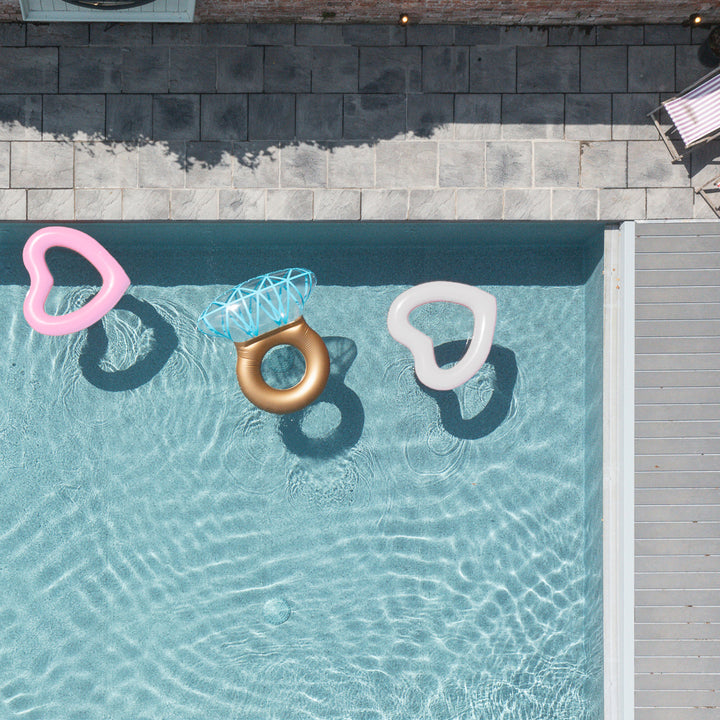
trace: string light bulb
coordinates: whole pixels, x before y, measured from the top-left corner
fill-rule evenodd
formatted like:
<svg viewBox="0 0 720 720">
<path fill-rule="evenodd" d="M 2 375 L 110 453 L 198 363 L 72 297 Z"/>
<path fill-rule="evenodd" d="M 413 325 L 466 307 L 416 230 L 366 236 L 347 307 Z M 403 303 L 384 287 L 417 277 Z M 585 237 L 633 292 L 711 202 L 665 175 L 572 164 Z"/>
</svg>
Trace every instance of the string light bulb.
<svg viewBox="0 0 720 720">
<path fill-rule="evenodd" d="M 400 25 L 406 26 L 409 22 L 409 16 L 405 13 L 401 13 L 399 20 Z"/>
</svg>

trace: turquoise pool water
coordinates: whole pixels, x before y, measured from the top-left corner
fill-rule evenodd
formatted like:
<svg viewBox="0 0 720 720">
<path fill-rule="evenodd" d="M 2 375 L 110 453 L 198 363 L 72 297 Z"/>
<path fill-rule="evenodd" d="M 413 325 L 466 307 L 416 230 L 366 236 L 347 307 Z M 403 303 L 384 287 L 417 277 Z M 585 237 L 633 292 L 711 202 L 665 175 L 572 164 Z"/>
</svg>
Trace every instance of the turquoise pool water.
<svg viewBox="0 0 720 720">
<path fill-rule="evenodd" d="M 303 225 L 173 224 L 76 225 L 106 245 L 134 281 L 123 301 L 98 324 L 75 336 L 49 337 L 30 331 L 21 314 L 28 281 L 19 253 L 36 225 L 0 225 L 0 309 L 5 349 L 0 358 L 3 385 L 0 409 L 0 716 L 65 720 L 375 719 L 598 720 L 602 717 L 601 505 L 602 229 L 590 224 Z M 256 409 L 238 391 L 233 345 L 197 333 L 196 318 L 220 291 L 255 275 L 288 266 L 310 267 L 319 279 L 304 315 L 328 345 L 331 377 L 318 403 L 299 413 L 278 418 Z M 401 290 L 437 278 L 476 284 L 498 298 L 497 328 L 489 361 L 467 385 L 453 392 L 431 392 L 415 382 L 410 354 L 386 332 L 386 311 Z M 433 306 L 419 309 L 413 320 L 432 336 L 444 362 L 458 359 L 472 328 L 470 315 L 457 306 Z M 48 261 L 58 280 L 47 308 L 64 313 L 92 296 L 95 273 L 66 251 L 51 251 Z M 298 374 L 297 357 L 281 348 L 266 359 L 265 376 L 286 385 Z"/>
</svg>

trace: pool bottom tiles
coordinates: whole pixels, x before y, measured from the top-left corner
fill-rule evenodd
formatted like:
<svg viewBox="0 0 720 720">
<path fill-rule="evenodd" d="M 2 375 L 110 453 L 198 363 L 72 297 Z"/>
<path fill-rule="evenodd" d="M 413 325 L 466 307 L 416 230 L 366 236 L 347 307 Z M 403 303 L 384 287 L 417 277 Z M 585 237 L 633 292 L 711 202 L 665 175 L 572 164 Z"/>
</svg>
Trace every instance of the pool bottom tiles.
<svg viewBox="0 0 720 720">
<path fill-rule="evenodd" d="M 360 718 L 598 720 L 602 717 L 602 228 L 593 224 L 257 225 L 256 224 L 76 225 L 100 241 L 119 260 L 134 284 L 104 320 L 78 335 L 51 338 L 31 331 L 21 315 L 28 280 L 20 259 L 22 244 L 37 226 L 4 224 L 0 295 L 6 349 L 0 360 L 5 389 L 0 426 L 4 447 L 0 463 L 0 701 L 7 716 L 68 719 Z M 328 345 L 332 373 L 318 402 L 292 415 L 274 416 L 251 406 L 237 387 L 233 344 L 197 333 L 196 318 L 219 292 L 255 275 L 289 266 L 309 267 L 318 277 L 305 317 Z M 410 354 L 387 332 L 386 315 L 393 298 L 412 285 L 440 278 L 477 285 L 497 298 L 497 325 L 490 357 L 479 373 L 456 391 L 436 392 L 417 384 Z M 441 363 L 458 360 L 473 329 L 464 307 L 436 304 L 415 310 L 413 322 L 433 338 Z M 47 309 L 65 313 L 92 297 L 95 275 L 69 252 L 56 250 L 47 255 L 57 281 Z M 303 371 L 298 356 L 283 346 L 266 357 L 262 372 L 277 385 L 290 383 Z"/>
</svg>

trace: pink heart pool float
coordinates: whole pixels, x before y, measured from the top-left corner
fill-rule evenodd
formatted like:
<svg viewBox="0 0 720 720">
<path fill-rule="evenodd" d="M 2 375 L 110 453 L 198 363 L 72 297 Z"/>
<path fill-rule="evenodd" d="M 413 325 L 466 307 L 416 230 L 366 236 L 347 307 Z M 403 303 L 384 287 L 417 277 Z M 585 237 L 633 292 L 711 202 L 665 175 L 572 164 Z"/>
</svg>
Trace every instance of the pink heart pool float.
<svg viewBox="0 0 720 720">
<path fill-rule="evenodd" d="M 57 336 L 77 332 L 87 328 L 99 320 L 115 306 L 130 285 L 130 280 L 124 270 L 108 251 L 89 235 L 74 229 L 62 227 L 47 227 L 37 231 L 28 239 L 23 251 L 23 262 L 30 276 L 30 288 L 24 302 L 23 310 L 25 318 L 32 328 L 43 334 Z M 75 251 L 91 263 L 100 273 L 103 283 L 99 293 L 81 308 L 61 316 L 50 316 L 45 311 L 44 306 L 55 280 L 47 266 L 45 255 L 50 247 L 61 247 Z"/>
</svg>

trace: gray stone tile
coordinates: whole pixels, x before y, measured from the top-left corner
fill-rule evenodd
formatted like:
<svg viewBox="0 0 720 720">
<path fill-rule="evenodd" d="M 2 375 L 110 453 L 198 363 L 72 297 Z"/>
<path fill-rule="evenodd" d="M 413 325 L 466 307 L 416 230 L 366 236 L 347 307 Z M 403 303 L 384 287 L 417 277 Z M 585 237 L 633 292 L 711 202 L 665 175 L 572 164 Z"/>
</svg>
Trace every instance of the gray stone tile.
<svg viewBox="0 0 720 720">
<path fill-rule="evenodd" d="M 375 152 L 373 147 L 365 145 L 357 146 L 346 144 L 330 145 L 328 156 L 328 187 L 333 188 L 366 188 L 374 186 L 375 161 Z"/>
<path fill-rule="evenodd" d="M 27 42 L 27 46 L 56 46 L 60 45 L 73 46 L 85 46 L 89 44 L 89 23 L 58 22 L 60 23 L 25 23 Z M 10 43 L 0 41 L 0 45 L 6 46 Z"/>
<path fill-rule="evenodd" d="M 691 43 L 698 45 L 704 43 L 708 36 L 711 29 L 711 27 L 705 26 L 703 27 L 695 27 L 691 28 Z"/>
<path fill-rule="evenodd" d="M 537 141 L 533 143 L 534 163 L 534 187 L 566 187 L 570 188 L 579 186 L 580 148 L 579 142 L 565 141 Z"/>
<path fill-rule="evenodd" d="M 424 93 L 440 93 L 467 92 L 469 87 L 469 49 L 465 47 L 431 47 L 422 47 L 422 88 Z"/>
<path fill-rule="evenodd" d="M 383 188 L 414 187 L 437 187 L 438 146 L 436 142 L 412 141 L 404 142 L 382 141 L 376 145 L 376 186 Z"/>
<path fill-rule="evenodd" d="M 185 186 L 189 188 L 216 187 L 232 187 L 233 145 L 229 142 L 191 142 L 186 144 L 186 159 Z"/>
<path fill-rule="evenodd" d="M 504 45 L 523 46 L 546 46 L 548 43 L 548 28 L 524 25 L 507 25 L 501 28 L 499 36 L 499 42 Z"/>
<path fill-rule="evenodd" d="M 216 47 L 200 46 L 170 47 L 170 53 L 168 77 L 168 86 L 171 93 L 207 93 L 216 91 L 217 51 Z"/>
<path fill-rule="evenodd" d="M 361 140 L 393 137 L 405 133 L 406 129 L 406 96 L 401 94 L 382 94 L 378 95 L 346 94 L 344 98 L 344 137 L 353 140 Z"/>
<path fill-rule="evenodd" d="M 361 190 L 317 189 L 314 194 L 314 220 L 360 220 L 361 202 Z"/>
<path fill-rule="evenodd" d="M 106 118 L 105 97 L 101 95 L 45 95 L 43 102 L 43 140 L 58 139 L 86 140 L 104 137 L 106 130 Z"/>
<path fill-rule="evenodd" d="M 641 46 L 641 47 L 628 47 L 628 91 L 633 92 L 654 92 L 673 91 L 675 87 L 675 48 L 671 46 Z"/>
<path fill-rule="evenodd" d="M 72 143 L 19 141 L 11 144 L 11 188 L 73 188 L 73 147 Z"/>
<path fill-rule="evenodd" d="M 354 47 L 339 47 L 333 48 L 317 47 L 312 49 L 312 74 L 311 83 L 313 92 L 333 92 L 352 93 L 358 91 L 358 74 L 359 50 Z"/>
<path fill-rule="evenodd" d="M 73 220 L 75 215 L 74 208 L 74 189 L 29 189 L 27 195 L 27 220 L 32 221 L 64 221 Z"/>
<path fill-rule="evenodd" d="M 343 96 L 339 94 L 314 94 L 300 94 L 296 96 L 296 113 L 297 137 L 301 139 L 321 141 L 336 140 L 342 138 L 343 102 Z"/>
<path fill-rule="evenodd" d="M 595 45 L 596 41 L 596 27 L 588 25 L 586 26 L 565 26 L 549 27 L 549 33 L 548 44 L 552 46 L 557 45 L 563 46 L 568 45 Z"/>
<path fill-rule="evenodd" d="M 294 139 L 295 134 L 295 96 L 291 94 L 250 94 L 248 110 L 248 139 L 253 140 L 272 140 L 277 142 Z"/>
<path fill-rule="evenodd" d="M 375 46 L 404 45 L 406 41 L 406 29 L 400 26 L 386 25 L 354 24 L 350 24 L 342 26 L 342 33 L 344 42 L 349 45 L 364 46 Z"/>
<path fill-rule="evenodd" d="M 42 48 L 0 47 L 0 91 L 6 92 L 10 90 L 14 93 L 53 93 L 58 91 L 58 48 Z"/>
<path fill-rule="evenodd" d="M 224 220 L 234 219 L 239 220 L 265 220 L 265 203 L 266 191 L 262 189 L 236 189 L 230 190 L 220 189 L 219 194 L 219 219 Z"/>
<path fill-rule="evenodd" d="M 234 143 L 233 148 L 233 186 L 237 188 L 272 188 L 279 187 L 280 149 L 276 147 L 270 147 L 266 144 L 250 143 Z"/>
<path fill-rule="evenodd" d="M 407 99 L 407 131 L 418 137 L 445 137 L 452 138 L 454 133 L 453 123 L 454 107 L 454 97 L 450 94 L 437 94 L 425 93 L 423 94 L 410 94 Z"/>
<path fill-rule="evenodd" d="M 677 219 L 692 218 L 694 213 L 694 193 L 692 188 L 680 187 L 676 188 L 647 188 L 647 219 Z"/>
<path fill-rule="evenodd" d="M 122 190 L 118 189 L 75 189 L 75 220 L 122 220 Z"/>
<path fill-rule="evenodd" d="M 152 96 L 144 94 L 130 94 L 126 93 L 121 95 L 107 95 L 106 117 L 107 123 L 107 138 L 116 141 L 134 141 L 152 138 Z"/>
<path fill-rule="evenodd" d="M 524 26 L 469 25 L 457 25 L 455 45 L 473 45 L 544 46 L 548 44 L 548 32 L 547 28 Z"/>
<path fill-rule="evenodd" d="M 516 89 L 516 61 L 517 51 L 515 47 L 478 46 L 470 48 L 469 61 L 469 88 L 471 92 L 480 93 L 514 93 Z"/>
<path fill-rule="evenodd" d="M 360 92 L 369 93 L 389 93 L 420 92 L 422 83 L 421 49 L 417 47 L 389 48 L 361 47 L 359 59 L 359 86 Z"/>
<path fill-rule="evenodd" d="M 169 85 L 169 68 L 170 50 L 166 47 L 140 47 L 122 54 L 121 71 L 121 83 L 123 92 L 134 93 L 164 93 L 168 91 Z"/>
<path fill-rule="evenodd" d="M 280 187 L 325 187 L 327 183 L 327 150 L 311 145 L 302 144 L 283 147 L 280 153 Z"/>
<path fill-rule="evenodd" d="M 406 220 L 408 215 L 408 190 L 382 190 L 362 189 L 361 214 L 362 220 Z"/>
<path fill-rule="evenodd" d="M 201 26 L 201 37 L 203 44 L 219 46 L 244 46 L 248 45 L 249 39 L 249 26 L 245 23 L 208 23 Z"/>
<path fill-rule="evenodd" d="M 267 191 L 266 208 L 266 216 L 268 220 L 281 220 L 308 221 L 313 219 L 313 191 L 309 189 L 273 189 Z"/>
<path fill-rule="evenodd" d="M 501 220 L 503 217 L 504 195 L 503 191 L 499 189 L 457 189 L 456 194 L 456 216 L 458 220 Z"/>
<path fill-rule="evenodd" d="M 717 221 L 719 216 L 715 212 L 709 203 L 699 194 L 695 196 L 693 208 L 693 218 L 701 220 L 710 220 Z"/>
<path fill-rule="evenodd" d="M 700 48 L 695 45 L 688 45 L 686 46 L 677 46 L 675 49 L 676 69 L 676 81 L 675 90 L 679 92 L 683 90 L 707 74 L 709 70 L 700 60 Z"/>
<path fill-rule="evenodd" d="M 168 220 L 170 216 L 170 189 L 154 189 L 141 188 L 137 189 L 122 189 L 122 220 Z"/>
<path fill-rule="evenodd" d="M 609 26 L 597 26 L 597 45 L 643 45 L 643 27 L 639 25 L 611 25 Z"/>
<path fill-rule="evenodd" d="M 720 141 L 714 141 L 699 146 L 689 155 L 691 174 L 691 185 L 697 188 L 712 180 L 720 174 Z"/>
<path fill-rule="evenodd" d="M 119 93 L 122 89 L 122 66 L 123 52 L 121 48 L 87 47 L 83 48 L 67 47 L 59 47 L 59 92 L 64 93 Z M 56 89 L 52 88 L 44 92 L 52 92 Z"/>
<path fill-rule="evenodd" d="M 312 49 L 305 47 L 266 47 L 264 59 L 264 91 L 269 93 L 302 92 L 311 92 L 311 77 Z"/>
<path fill-rule="evenodd" d="M 10 146 L 9 142 L 0 142 L 0 188 L 9 188 L 10 168 Z"/>
<path fill-rule="evenodd" d="M 21 220 L 23 221 L 27 219 L 27 191 L 23 189 L 0 189 L 0 220 Z"/>
<path fill-rule="evenodd" d="M 552 220 L 598 220 L 598 190 L 592 189 L 552 189 Z"/>
<path fill-rule="evenodd" d="M 649 24 L 644 26 L 644 41 L 645 45 L 674 45 L 689 44 L 691 41 L 691 27 L 678 24 Z"/>
<path fill-rule="evenodd" d="M 130 145 L 100 142 L 79 142 L 74 144 L 74 155 L 75 173 L 74 184 L 75 188 L 111 188 L 136 187 L 138 183 L 138 148 Z"/>
<path fill-rule="evenodd" d="M 219 220 L 219 191 L 215 188 L 204 188 L 202 189 L 172 189 L 170 197 L 170 217 L 174 220 Z"/>
<path fill-rule="evenodd" d="M 504 190 L 504 220 L 551 220 L 551 190 L 539 189 L 512 189 Z"/>
<path fill-rule="evenodd" d="M 483 187 L 485 183 L 485 143 L 475 141 L 457 142 L 441 142 L 438 147 L 439 159 L 438 173 L 440 186 L 449 187 Z"/>
<path fill-rule="evenodd" d="M 486 179 L 488 187 L 532 187 L 532 144 L 528 142 L 510 142 L 488 141 L 486 145 Z"/>
<path fill-rule="evenodd" d="M 26 39 L 25 24 L 12 22 L 4 22 L 0 24 L 0 47 L 23 46 L 26 44 Z"/>
<path fill-rule="evenodd" d="M 200 139 L 200 99 L 198 95 L 155 95 L 153 99 L 153 138 L 157 141 L 191 141 Z"/>
<path fill-rule="evenodd" d="M 642 189 L 599 189 L 599 219 L 607 221 L 630 220 L 640 220 L 646 218 L 646 191 Z"/>
<path fill-rule="evenodd" d="M 459 140 L 495 139 L 501 138 L 501 94 L 457 94 L 455 98 L 454 118 L 455 126 L 455 138 Z"/>
<path fill-rule="evenodd" d="M 147 23 L 138 23 L 96 22 L 90 24 L 90 44 L 98 46 L 113 46 L 128 47 L 149 46 L 152 41 L 152 26 Z"/>
<path fill-rule="evenodd" d="M 314 47 L 323 46 L 336 46 L 343 45 L 344 41 L 342 33 L 342 26 L 338 24 L 327 24 L 323 25 L 319 24 L 297 24 L 295 28 L 295 45 L 300 46 L 310 46 Z"/>
<path fill-rule="evenodd" d="M 408 25 L 406 28 L 407 46 L 418 45 L 422 46 L 445 45 L 452 45 L 455 40 L 455 26 L 451 25 L 425 24 L 421 25 Z"/>
<path fill-rule="evenodd" d="M 565 98 L 565 138 L 572 140 L 611 140 L 612 128 L 611 124 L 612 96 L 608 94 L 598 94 L 582 93 L 580 94 L 568 94 Z"/>
<path fill-rule="evenodd" d="M 590 142 L 581 144 L 581 185 L 586 188 L 623 188 L 627 186 L 627 144 L 623 142 L 612 141 L 610 142 Z"/>
<path fill-rule="evenodd" d="M 450 189 L 412 189 L 409 196 L 408 220 L 455 220 L 456 214 L 455 191 Z"/>
<path fill-rule="evenodd" d="M 580 74 L 579 55 L 579 47 L 551 47 L 545 48 L 519 47 L 517 58 L 517 92 L 522 93 L 543 93 L 576 92 L 580 89 L 579 78 Z"/>
<path fill-rule="evenodd" d="M 248 130 L 248 107 L 247 96 L 243 94 L 203 94 L 201 98 L 201 123 L 200 136 L 203 141 L 242 141 L 247 140 Z"/>
<path fill-rule="evenodd" d="M 623 46 L 599 46 L 597 47 L 582 47 L 581 52 L 581 77 L 580 88 L 583 93 L 598 93 L 627 92 L 628 70 L 627 48 Z"/>
<path fill-rule="evenodd" d="M 658 133 L 648 114 L 659 105 L 659 93 L 630 93 L 613 96 L 613 107 L 612 130 L 613 139 L 620 140 L 654 140 L 658 138 Z"/>
<path fill-rule="evenodd" d="M 249 39 L 248 41 L 250 45 L 263 45 L 267 46 L 280 45 L 290 46 L 294 44 L 295 38 L 295 26 L 291 24 L 251 24 L 248 26 L 249 32 Z"/>
<path fill-rule="evenodd" d="M 217 51 L 217 92 L 260 93 L 263 88 L 263 49 L 259 47 L 219 47 Z"/>
<path fill-rule="evenodd" d="M 173 187 L 180 188 L 185 186 L 185 174 L 184 165 L 186 157 L 186 148 L 184 143 L 155 143 L 150 145 L 140 146 L 138 150 L 138 185 L 142 188 L 168 188 Z"/>
<path fill-rule="evenodd" d="M 162 46 L 197 45 L 203 44 L 203 25 L 199 24 L 165 23 L 155 23 L 153 26 L 153 45 Z"/>
<path fill-rule="evenodd" d="M 564 96 L 560 94 L 531 94 L 523 95 L 502 95 L 502 131 L 504 139 L 562 139 L 564 131 Z"/>
<path fill-rule="evenodd" d="M 629 141 L 628 146 L 628 187 L 688 187 L 690 183 L 687 169 L 682 163 L 673 163 L 667 149 L 662 141 Z"/>
<path fill-rule="evenodd" d="M 38 95 L 0 95 L 0 140 L 40 140 L 42 125 L 42 97 Z"/>
</svg>

